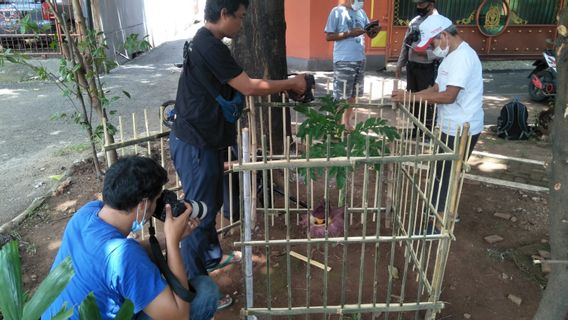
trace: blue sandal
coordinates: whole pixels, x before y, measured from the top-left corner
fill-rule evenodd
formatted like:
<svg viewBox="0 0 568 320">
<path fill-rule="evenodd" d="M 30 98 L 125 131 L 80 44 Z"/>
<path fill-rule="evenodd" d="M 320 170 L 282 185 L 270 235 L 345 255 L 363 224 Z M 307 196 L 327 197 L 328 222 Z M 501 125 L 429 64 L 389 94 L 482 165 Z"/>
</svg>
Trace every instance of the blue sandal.
<svg viewBox="0 0 568 320">
<path fill-rule="evenodd" d="M 207 272 L 211 272 L 217 270 L 217 269 L 221 269 L 225 267 L 230 264 L 234 264 L 239 263 L 242 261 L 242 253 L 239 251 L 231 251 L 225 260 L 221 262 L 216 266 L 212 268 L 207 269 Z"/>
</svg>

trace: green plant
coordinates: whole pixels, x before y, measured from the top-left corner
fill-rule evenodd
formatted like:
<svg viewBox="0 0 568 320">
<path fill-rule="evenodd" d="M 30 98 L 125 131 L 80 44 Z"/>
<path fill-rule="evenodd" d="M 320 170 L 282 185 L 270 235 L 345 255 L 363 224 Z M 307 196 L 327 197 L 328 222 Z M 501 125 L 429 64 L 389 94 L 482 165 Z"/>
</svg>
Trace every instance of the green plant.
<svg viewBox="0 0 568 320">
<path fill-rule="evenodd" d="M 46 279 L 42 281 L 38 288 L 32 297 L 28 299 L 27 295 L 23 290 L 21 266 L 17 241 L 12 241 L 4 245 L 0 251 L 0 311 L 5 320 L 35 319 L 39 319 L 44 311 L 48 308 L 64 289 L 74 275 L 72 264 L 69 258 L 65 259 L 59 266 L 50 272 Z M 73 310 L 63 307 L 53 319 L 68 319 L 72 314 Z"/>
<path fill-rule="evenodd" d="M 127 36 L 123 45 L 123 47 L 127 52 L 128 55 L 132 57 L 141 52 L 144 52 L 152 48 L 152 47 L 148 40 L 149 35 L 144 36 L 142 39 L 138 39 L 139 34 L 133 33 Z"/>
<path fill-rule="evenodd" d="M 69 257 L 64 260 L 44 279 L 30 299 L 23 290 L 21 264 L 18 247 L 18 241 L 11 241 L 3 246 L 0 252 L 0 315 L 6 320 L 34 320 L 39 318 L 63 291 L 74 275 L 72 263 Z M 100 312 L 92 291 L 80 305 L 78 309 L 80 319 L 90 320 L 101 319 Z M 126 300 L 121 307 L 115 319 L 124 320 L 131 319 L 134 313 L 134 306 L 130 300 Z M 70 318 L 74 312 L 72 307 L 68 308 L 65 304 L 61 309 L 52 319 L 62 320 Z"/>
<path fill-rule="evenodd" d="M 389 126 L 386 120 L 379 118 L 371 118 L 357 124 L 352 132 L 346 133 L 345 126 L 340 123 L 343 113 L 349 106 L 345 101 L 336 101 L 330 96 L 326 96 L 319 99 L 322 106 L 318 109 L 302 103 L 294 109 L 306 116 L 306 120 L 299 126 L 298 135 L 304 144 L 309 145 L 309 158 L 343 157 L 363 157 L 367 156 L 372 157 L 390 154 L 387 143 L 400 137 L 395 127 Z M 329 175 L 336 178 L 337 189 L 344 189 L 347 175 L 353 169 L 349 167 L 332 167 L 329 171 Z M 323 175 L 323 168 L 312 168 L 309 175 L 314 180 Z M 305 169 L 299 172 L 305 177 L 307 173 Z M 378 170 L 378 164 L 373 167 Z"/>
</svg>

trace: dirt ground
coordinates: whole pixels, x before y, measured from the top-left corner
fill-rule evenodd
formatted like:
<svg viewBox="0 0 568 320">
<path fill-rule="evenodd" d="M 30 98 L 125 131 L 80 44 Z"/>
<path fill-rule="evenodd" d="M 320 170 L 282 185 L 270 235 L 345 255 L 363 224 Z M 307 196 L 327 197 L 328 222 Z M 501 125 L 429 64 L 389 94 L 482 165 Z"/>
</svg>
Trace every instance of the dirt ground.
<svg viewBox="0 0 568 320">
<path fill-rule="evenodd" d="M 465 180 L 460 207 L 461 222 L 456 225 L 455 236 L 448 261 L 441 299 L 446 305 L 437 319 L 531 319 L 538 305 L 542 290 L 546 283 L 546 273 L 541 272 L 541 267 L 533 265 L 531 257 L 548 250 L 547 239 L 547 219 L 548 215 L 547 194 L 526 192 Z M 33 290 L 47 274 L 57 251 L 66 222 L 81 205 L 98 197 L 102 184 L 94 175 L 90 163 L 84 162 L 75 166 L 69 185 L 59 194 L 52 197 L 11 236 L 20 240 L 25 288 Z M 272 306 L 287 306 L 286 270 L 287 262 L 284 245 L 281 251 L 255 250 L 255 274 L 266 273 L 266 263 L 269 258 L 273 282 L 281 281 L 284 285 L 272 285 Z M 239 265 L 231 265 L 212 274 L 221 287 L 223 292 L 231 294 L 237 299 L 232 307 L 219 313 L 217 319 L 237 319 L 244 302 L 243 287 L 243 273 Z M 522 143 L 502 144 L 487 134 L 480 144 L 480 150 L 494 151 L 520 157 L 524 151 L 542 155 L 547 147 L 545 143 L 526 142 Z M 363 249 L 359 246 L 349 247 L 348 267 L 356 267 L 355 272 L 349 272 L 345 289 L 347 301 L 353 303 L 359 289 L 359 258 Z M 339 279 L 344 248 L 340 245 L 329 248 L 329 264 L 335 270 L 328 273 L 329 284 L 328 292 L 340 292 L 342 285 Z M 290 263 L 292 270 L 294 286 L 291 290 L 294 304 L 305 300 L 305 264 L 293 259 Z M 312 303 L 321 303 L 321 285 L 322 273 L 312 269 Z M 239 238 L 238 232 L 226 235 L 222 240 L 225 250 L 229 250 Z M 374 246 L 367 246 L 367 259 L 363 272 L 366 276 L 373 273 L 368 267 L 374 257 Z M 490 245 L 483 237 L 499 234 L 504 240 Z M 313 250 L 313 259 L 323 260 L 323 248 L 316 246 Z M 372 285 L 366 283 L 362 288 L 363 298 L 372 294 Z M 399 254 L 393 261 L 400 271 L 404 266 L 404 260 Z M 256 301 L 266 301 L 266 293 L 258 289 L 255 293 Z M 339 295 L 329 295 L 328 304 L 339 303 Z M 387 270 L 387 260 L 379 258 L 379 270 Z M 417 290 L 408 290 L 405 301 L 411 301 Z M 264 285 L 265 277 L 256 277 L 255 287 Z M 523 301 L 517 306 L 508 295 L 518 296 Z M 507 220 L 494 216 L 495 213 L 510 214 L 511 218 Z M 355 223 L 352 232 L 360 232 L 362 225 Z M 386 275 L 379 276 L 379 282 L 386 283 Z M 395 283 L 392 290 L 394 294 L 400 286 Z M 379 293 L 379 299 L 385 300 L 384 293 Z M 281 228 L 277 232 L 283 235 L 286 230 Z M 301 252 L 304 248 L 292 248 Z M 387 319 L 384 314 L 378 319 Z M 387 318 L 396 318 L 393 313 Z"/>
</svg>

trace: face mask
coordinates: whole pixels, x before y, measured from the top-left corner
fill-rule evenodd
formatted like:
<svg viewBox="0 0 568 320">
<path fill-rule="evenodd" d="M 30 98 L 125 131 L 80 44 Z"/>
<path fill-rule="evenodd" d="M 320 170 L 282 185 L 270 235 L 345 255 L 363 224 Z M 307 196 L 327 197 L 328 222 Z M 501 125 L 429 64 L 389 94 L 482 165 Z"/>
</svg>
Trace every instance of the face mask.
<svg viewBox="0 0 568 320">
<path fill-rule="evenodd" d="M 353 0 L 352 7 L 352 8 L 354 11 L 358 11 L 362 9 L 363 7 L 363 3 L 364 5 L 363 1 L 357 0 Z"/>
<path fill-rule="evenodd" d="M 424 16 L 428 15 L 430 13 L 429 6 L 428 6 L 424 8 L 417 8 L 416 11 L 418 15 L 423 17 Z"/>
<path fill-rule="evenodd" d="M 143 218 L 141 222 L 138 221 L 139 210 L 137 206 L 136 217 L 137 218 L 133 221 L 131 229 L 131 232 L 136 233 L 140 232 L 142 229 L 146 221 L 145 220 L 147 208 L 147 200 L 145 200 L 145 208 Z"/>
<path fill-rule="evenodd" d="M 449 44 L 446 45 L 448 46 L 444 49 L 440 49 L 442 48 L 439 46 L 435 48 L 432 52 L 434 55 L 440 58 L 444 58 L 448 55 L 449 51 Z"/>
</svg>

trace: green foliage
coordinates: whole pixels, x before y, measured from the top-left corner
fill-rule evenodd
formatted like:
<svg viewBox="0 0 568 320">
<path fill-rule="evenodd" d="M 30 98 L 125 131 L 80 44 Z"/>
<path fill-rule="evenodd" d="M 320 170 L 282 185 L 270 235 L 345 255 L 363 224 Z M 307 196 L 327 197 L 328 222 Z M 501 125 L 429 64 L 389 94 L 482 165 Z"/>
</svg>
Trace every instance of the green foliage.
<svg viewBox="0 0 568 320">
<path fill-rule="evenodd" d="M 39 25 L 35 22 L 31 20 L 31 15 L 27 14 L 19 21 L 20 25 L 20 33 L 24 34 L 29 33 L 44 33 L 49 30 L 50 30 L 51 26 L 52 25 L 47 24 Z"/>
<path fill-rule="evenodd" d="M 72 264 L 69 258 L 66 259 L 44 279 L 30 300 L 23 291 L 21 265 L 17 241 L 11 241 L 0 250 L 0 312 L 5 320 L 39 319 L 42 314 L 64 289 L 74 275 Z M 68 319 L 61 314 L 68 313 L 68 309 L 62 309 L 58 314 L 59 319 Z"/>
<path fill-rule="evenodd" d="M 127 51 L 129 55 L 134 55 L 135 53 L 144 52 L 152 48 L 152 47 L 148 40 L 149 35 L 144 36 L 142 39 L 138 39 L 139 35 L 140 34 L 134 33 L 127 36 L 123 45 L 123 48 Z"/>
<path fill-rule="evenodd" d="M 390 154 L 387 143 L 400 137 L 395 127 L 388 126 L 387 120 L 376 118 L 371 118 L 357 124 L 352 132 L 348 134 L 341 123 L 342 115 L 349 106 L 345 101 L 335 101 L 330 95 L 319 99 L 321 103 L 319 110 L 311 106 L 304 104 L 297 106 L 295 110 L 305 115 L 307 119 L 299 126 L 298 135 L 304 144 L 309 144 L 310 148 L 309 153 L 309 158 L 358 157 L 372 157 Z M 348 167 L 332 167 L 329 171 L 330 176 L 335 177 L 338 189 L 343 189 L 345 185 L 347 174 L 353 169 Z M 309 170 L 311 178 L 315 180 L 324 174 L 323 168 L 314 168 Z M 308 174 L 305 169 L 299 171 L 304 177 Z M 379 165 L 375 165 L 375 169 L 379 169 Z"/>
<path fill-rule="evenodd" d="M 23 289 L 21 267 L 18 245 L 18 241 L 11 241 L 2 247 L 0 251 L 0 318 L 7 320 L 32 320 L 39 319 L 42 315 L 61 293 L 71 280 L 74 275 L 73 265 L 69 257 L 64 260 L 53 270 L 49 274 L 41 283 L 33 295 L 29 300 Z M 100 312 L 92 291 L 80 305 L 78 309 L 80 319 L 84 320 L 101 319 Z M 121 307 L 115 319 L 122 320 L 131 319 L 134 314 L 134 305 L 128 298 Z M 71 317 L 74 311 L 72 307 L 68 308 L 66 304 L 53 316 L 51 320 L 65 320 Z"/>
</svg>

